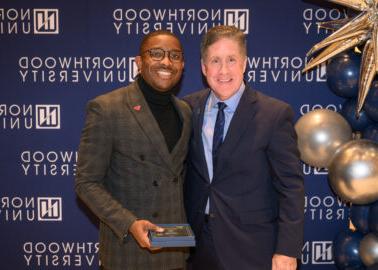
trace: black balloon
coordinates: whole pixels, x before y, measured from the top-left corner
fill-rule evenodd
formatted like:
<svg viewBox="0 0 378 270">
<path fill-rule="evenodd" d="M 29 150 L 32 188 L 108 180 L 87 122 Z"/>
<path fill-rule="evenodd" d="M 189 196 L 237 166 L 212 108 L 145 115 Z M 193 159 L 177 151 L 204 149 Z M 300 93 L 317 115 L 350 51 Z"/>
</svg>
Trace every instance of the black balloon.
<svg viewBox="0 0 378 270">
<path fill-rule="evenodd" d="M 332 92 L 339 96 L 348 98 L 351 97 L 356 97 L 358 94 L 358 84 L 360 67 L 361 57 L 357 55 L 352 51 L 341 53 L 340 54 L 332 58 L 327 65 L 326 69 L 327 73 L 327 83 Z"/>
<path fill-rule="evenodd" d="M 360 242 L 363 237 L 363 234 L 357 231 L 353 232 L 348 230 L 349 231 L 345 231 L 339 232 L 336 236 L 334 240 L 333 250 L 334 260 L 336 265 L 338 269 L 342 270 L 347 269 L 358 269 L 364 266 L 359 255 L 359 248 Z"/>
<path fill-rule="evenodd" d="M 378 233 L 378 201 L 375 202 L 375 203 L 371 205 L 370 209 L 369 222 L 369 227 L 370 231 L 377 233 Z M 378 270 L 378 268 L 376 269 Z"/>
<path fill-rule="evenodd" d="M 369 222 L 370 204 L 366 205 L 359 205 L 353 204 L 350 209 L 350 218 L 353 224 L 359 232 L 365 234 L 369 232 Z"/>
<path fill-rule="evenodd" d="M 372 84 L 368 94 L 365 101 L 364 108 L 364 109 L 370 118 L 375 121 L 378 121 L 378 81 L 374 81 Z"/>
<path fill-rule="evenodd" d="M 349 99 L 344 102 L 342 106 L 341 114 L 347 121 L 350 125 L 353 131 L 362 131 L 370 125 L 374 123 L 373 122 L 367 115 L 364 110 L 363 111 L 362 109 L 357 118 L 356 111 L 357 102 L 356 99 Z"/>
</svg>

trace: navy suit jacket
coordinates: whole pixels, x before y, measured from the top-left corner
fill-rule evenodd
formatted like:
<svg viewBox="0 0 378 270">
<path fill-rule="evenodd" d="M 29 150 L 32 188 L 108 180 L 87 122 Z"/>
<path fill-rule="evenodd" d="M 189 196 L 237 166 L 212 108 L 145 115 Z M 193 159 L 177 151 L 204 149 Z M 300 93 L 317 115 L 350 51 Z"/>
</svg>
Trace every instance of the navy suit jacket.
<svg viewBox="0 0 378 270">
<path fill-rule="evenodd" d="M 202 126 L 205 106 L 210 90 L 206 89 L 183 98 L 191 105 L 193 112 L 193 127 L 189 150 L 188 166 L 184 189 L 184 198 L 187 217 L 198 239 L 200 237 L 207 198 L 210 198 L 211 229 L 218 259 L 225 269 L 256 270 L 271 269 L 272 256 L 276 253 L 299 258 L 303 243 L 304 197 L 304 188 L 296 135 L 292 122 L 293 112 L 289 105 L 276 99 L 269 97 L 246 86 L 223 143 L 217 153 L 217 164 L 211 184 L 209 179 L 202 140 Z"/>
</svg>

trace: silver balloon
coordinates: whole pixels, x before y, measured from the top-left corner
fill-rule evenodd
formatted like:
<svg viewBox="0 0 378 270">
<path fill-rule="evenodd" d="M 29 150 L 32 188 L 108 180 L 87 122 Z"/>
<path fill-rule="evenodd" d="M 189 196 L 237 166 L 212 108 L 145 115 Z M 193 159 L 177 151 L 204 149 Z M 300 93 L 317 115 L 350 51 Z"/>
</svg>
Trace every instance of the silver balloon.
<svg viewBox="0 0 378 270">
<path fill-rule="evenodd" d="M 343 200 L 357 204 L 368 204 L 378 199 L 378 143 L 365 139 L 351 141 L 343 145 L 334 156 L 329 167 L 329 176 L 330 184 L 336 194 L 340 196 Z"/>
<path fill-rule="evenodd" d="M 359 253 L 362 261 L 366 266 L 370 266 L 378 263 L 378 237 L 377 235 L 373 233 L 369 233 L 361 240 L 359 249 Z"/>
<path fill-rule="evenodd" d="M 308 164 L 317 167 L 327 167 L 336 151 L 341 145 L 352 139 L 352 131 L 350 126 L 344 118 L 339 113 L 326 109 L 317 109 L 302 116 L 296 123 L 295 127 L 298 137 L 298 147 L 303 161 Z"/>
</svg>

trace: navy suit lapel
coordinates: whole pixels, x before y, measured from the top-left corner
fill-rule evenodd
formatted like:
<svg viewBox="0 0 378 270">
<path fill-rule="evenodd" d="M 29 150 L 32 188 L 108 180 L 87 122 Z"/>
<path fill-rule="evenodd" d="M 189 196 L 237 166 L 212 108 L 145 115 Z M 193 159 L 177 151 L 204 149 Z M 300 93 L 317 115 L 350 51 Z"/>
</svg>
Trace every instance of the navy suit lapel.
<svg viewBox="0 0 378 270">
<path fill-rule="evenodd" d="M 225 138 L 223 143 L 220 147 L 218 151 L 218 158 L 220 162 L 220 167 L 219 165 L 214 173 L 214 176 L 219 174 L 224 166 L 222 166 L 222 158 L 225 156 L 229 156 L 232 151 L 236 148 L 236 146 L 240 141 L 247 128 L 251 126 L 251 122 L 256 112 L 256 106 L 253 106 L 257 99 L 256 96 L 256 92 L 247 86 L 240 100 L 232 119 Z M 214 177 L 215 181 L 218 177 Z"/>
</svg>

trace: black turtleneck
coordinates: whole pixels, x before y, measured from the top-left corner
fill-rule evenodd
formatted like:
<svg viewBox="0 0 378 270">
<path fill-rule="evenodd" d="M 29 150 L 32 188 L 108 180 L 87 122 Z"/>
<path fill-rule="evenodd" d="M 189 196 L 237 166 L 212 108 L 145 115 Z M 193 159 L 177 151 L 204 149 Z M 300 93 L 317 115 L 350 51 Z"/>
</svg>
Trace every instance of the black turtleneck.
<svg viewBox="0 0 378 270">
<path fill-rule="evenodd" d="M 137 82 L 148 104 L 150 109 L 158 124 L 168 146 L 169 152 L 171 152 L 174 147 L 179 139 L 181 135 L 182 125 L 181 120 L 175 107 L 172 100 L 172 96 L 176 89 L 171 90 L 166 92 L 162 92 L 157 90 L 152 87 L 139 75 Z"/>
</svg>

